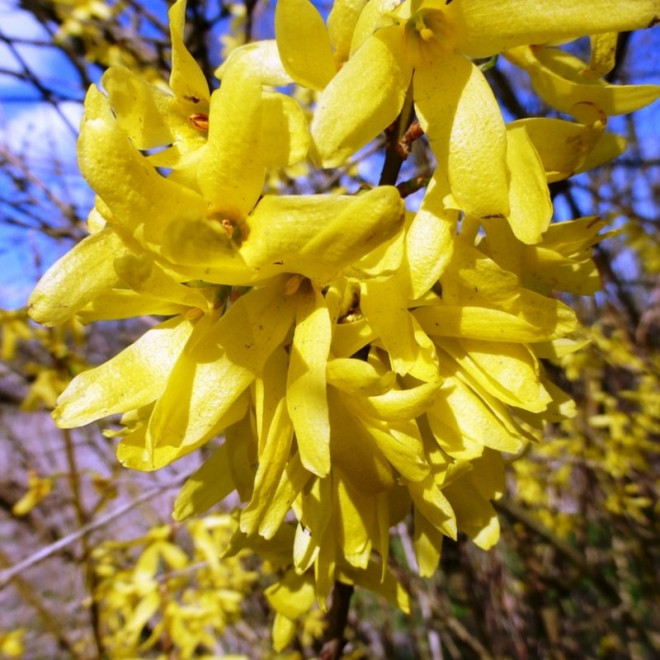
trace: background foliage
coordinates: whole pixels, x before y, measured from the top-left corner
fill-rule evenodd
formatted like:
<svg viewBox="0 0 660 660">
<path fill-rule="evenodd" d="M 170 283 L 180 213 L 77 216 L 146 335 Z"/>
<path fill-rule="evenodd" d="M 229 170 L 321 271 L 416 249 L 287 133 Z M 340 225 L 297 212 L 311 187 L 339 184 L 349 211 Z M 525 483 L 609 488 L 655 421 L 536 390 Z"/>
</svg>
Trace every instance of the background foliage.
<svg viewBox="0 0 660 660">
<path fill-rule="evenodd" d="M 652 658 L 660 646 L 657 573 L 660 568 L 658 480 L 660 421 L 660 241 L 658 237 L 660 170 L 657 106 L 610 123 L 630 140 L 627 153 L 613 163 L 552 187 L 558 218 L 599 213 L 614 231 L 595 251 L 604 289 L 593 299 L 572 299 L 585 325 L 585 349 L 556 365 L 557 377 L 576 400 L 578 415 L 547 430 L 549 442 L 533 447 L 510 468 L 512 498 L 499 502 L 504 538 L 487 554 L 463 539 L 444 543 L 442 570 L 429 580 L 400 576 L 411 593 L 414 611 L 408 618 L 371 594 L 356 593 L 348 633 L 352 657 L 493 658 L 561 657 Z M 80 432 L 56 431 L 45 413 L 69 379 L 87 364 L 98 364 L 140 334 L 151 321 L 115 323 L 89 329 L 73 326 L 56 330 L 36 329 L 19 309 L 2 312 L 0 495 L 0 657 L 181 657 L 272 656 L 269 631 L 274 616 L 262 591 L 273 581 L 270 567 L 249 556 L 217 560 L 234 522 L 221 512 L 180 525 L 171 524 L 170 511 L 175 491 L 201 460 L 193 455 L 154 475 L 127 473 L 116 464 L 112 442 L 93 427 Z M 136 68 L 155 81 L 168 77 L 166 2 L 24 1 L 0 9 L 12 21 L 0 20 L 0 90 L 4 127 L 0 144 L 0 245 L 7 284 L 22 275 L 26 293 L 47 265 L 84 235 L 83 222 L 91 200 L 77 173 L 72 151 L 62 147 L 73 139 L 85 90 L 110 63 Z M 233 46 L 272 34 L 272 6 L 262 0 L 231 3 L 189 2 L 187 45 L 211 81 L 213 70 Z M 380 167 L 367 152 L 349 167 L 328 173 L 288 169 L 268 185 L 293 192 L 353 191 L 372 183 Z M 620 38 L 618 64 L 610 77 L 618 83 L 660 82 L 658 33 L 648 31 Z M 530 92 L 526 78 L 500 61 L 488 74 L 508 119 L 531 114 L 553 116 Z M 324 620 L 316 610 L 297 626 L 296 643 L 278 657 L 306 657 L 319 650 Z M 405 166 L 409 180 L 430 175 L 431 155 L 417 142 Z M 394 568 L 415 565 L 410 530 L 401 524 Z"/>
</svg>

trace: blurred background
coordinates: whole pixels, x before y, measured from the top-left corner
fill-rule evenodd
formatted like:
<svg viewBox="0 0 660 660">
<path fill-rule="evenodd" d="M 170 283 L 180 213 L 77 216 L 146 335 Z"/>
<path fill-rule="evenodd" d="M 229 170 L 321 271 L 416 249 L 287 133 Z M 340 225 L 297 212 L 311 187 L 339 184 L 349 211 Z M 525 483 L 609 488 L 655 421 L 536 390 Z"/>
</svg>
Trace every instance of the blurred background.
<svg viewBox="0 0 660 660">
<path fill-rule="evenodd" d="M 299 623 L 295 645 L 278 655 L 269 649 L 272 615 L 262 591 L 274 578 L 253 556 L 217 561 L 233 529 L 230 500 L 205 518 L 175 525 L 170 514 L 177 490 L 208 453 L 202 450 L 155 474 L 128 472 L 116 462 L 113 440 L 96 424 L 75 432 L 56 430 L 48 414 L 56 397 L 74 374 L 115 354 L 153 323 L 147 319 L 48 329 L 29 323 L 25 309 L 31 289 L 48 267 L 86 234 L 85 220 L 94 198 L 77 170 L 75 144 L 85 91 L 109 65 L 128 66 L 158 85 L 167 82 L 169 63 L 167 1 L 0 0 L 0 658 L 206 658 L 243 654 L 250 658 L 303 658 L 318 653 L 323 617 L 316 611 Z M 597 214 L 607 221 L 607 237 L 594 249 L 603 289 L 593 297 L 571 299 L 584 324 L 585 349 L 548 367 L 577 403 L 575 417 L 547 429 L 547 438 L 510 466 L 509 494 L 499 504 L 502 541 L 487 554 L 463 539 L 445 542 L 441 571 L 430 581 L 414 577 L 410 527 L 401 523 L 396 531 L 394 566 L 412 597 L 414 613 L 407 617 L 372 595 L 356 592 L 349 621 L 347 655 L 356 658 L 660 658 L 660 540 L 658 492 L 660 416 L 660 102 L 630 116 L 612 118 L 607 129 L 626 137 L 629 149 L 612 163 L 551 186 L 558 220 Z M 254 39 L 273 38 L 273 1 L 222 2 L 188 0 L 187 45 L 215 88 L 214 70 L 233 47 Z M 318 171 L 304 165 L 271 174 L 267 186 L 283 191 L 326 192 L 374 185 L 381 163 L 376 154 L 381 142 L 338 171 Z M 660 83 L 660 29 L 620 35 L 618 63 L 609 80 L 621 84 Z M 507 120 L 529 116 L 558 116 L 533 95 L 526 75 L 500 59 L 487 73 Z M 434 165 L 429 151 L 419 139 L 404 166 L 400 181 L 428 177 Z M 571 47 L 588 58 L 587 41 Z M 413 209 L 420 195 L 411 195 L 406 202 Z M 315 3 L 325 16 L 331 3 Z M 314 98 L 297 93 L 303 105 Z"/>
</svg>

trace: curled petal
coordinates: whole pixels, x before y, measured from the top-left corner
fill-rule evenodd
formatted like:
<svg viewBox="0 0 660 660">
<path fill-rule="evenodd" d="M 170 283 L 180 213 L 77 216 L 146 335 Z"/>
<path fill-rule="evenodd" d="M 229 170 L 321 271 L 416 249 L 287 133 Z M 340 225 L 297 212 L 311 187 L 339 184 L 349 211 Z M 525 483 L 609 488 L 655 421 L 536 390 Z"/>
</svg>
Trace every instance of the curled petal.
<svg viewBox="0 0 660 660">
<path fill-rule="evenodd" d="M 208 101 L 209 95 L 208 83 L 200 67 L 186 48 L 183 40 L 185 22 L 186 0 L 177 0 L 169 11 L 170 28 L 172 47 L 172 70 L 170 78 L 170 87 L 177 96 L 196 102 L 202 100 Z"/>
<path fill-rule="evenodd" d="M 600 110 L 608 116 L 628 113 L 643 107 L 660 97 L 660 85 L 611 85 L 599 80 L 592 81 L 581 77 L 581 73 L 586 67 L 582 61 L 563 51 L 553 48 L 533 48 L 522 46 L 507 53 L 507 58 L 527 71 L 535 91 L 549 105 L 560 111 L 580 118 L 584 104 L 588 104 Z"/>
<path fill-rule="evenodd" d="M 507 127 L 509 131 L 521 127 L 525 129 L 540 158 L 546 173 L 548 183 L 564 179 L 576 173 L 593 168 L 618 156 L 625 150 L 625 139 L 620 136 L 604 132 L 604 122 L 597 122 L 586 125 L 554 118 L 536 117 L 511 122 Z"/>
</svg>

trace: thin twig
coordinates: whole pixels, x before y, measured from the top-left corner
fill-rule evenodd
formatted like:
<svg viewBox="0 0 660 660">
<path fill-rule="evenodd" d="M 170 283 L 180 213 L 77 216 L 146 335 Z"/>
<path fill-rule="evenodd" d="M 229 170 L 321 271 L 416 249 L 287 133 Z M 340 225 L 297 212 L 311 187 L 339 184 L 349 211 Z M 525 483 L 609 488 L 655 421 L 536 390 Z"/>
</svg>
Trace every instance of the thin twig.
<svg viewBox="0 0 660 660">
<path fill-rule="evenodd" d="M 58 622 L 52 614 L 46 607 L 32 588 L 30 584 L 19 576 L 16 576 L 14 586 L 21 597 L 36 613 L 46 629 L 54 636 L 60 649 L 69 653 L 74 658 L 78 656 L 75 650 L 74 644 L 69 640 L 63 629 L 61 622 Z M 8 558 L 0 548 L 0 566 L 9 566 L 10 563 Z"/>
<path fill-rule="evenodd" d="M 69 545 L 77 541 L 84 536 L 107 525 L 136 507 L 168 489 L 178 487 L 181 482 L 193 474 L 197 468 L 194 468 L 180 475 L 171 481 L 154 488 L 132 501 L 101 518 L 88 524 L 63 538 L 39 550 L 17 564 L 0 572 L 0 590 L 8 584 L 18 575 L 25 570 L 30 568 L 57 553 Z"/>
</svg>

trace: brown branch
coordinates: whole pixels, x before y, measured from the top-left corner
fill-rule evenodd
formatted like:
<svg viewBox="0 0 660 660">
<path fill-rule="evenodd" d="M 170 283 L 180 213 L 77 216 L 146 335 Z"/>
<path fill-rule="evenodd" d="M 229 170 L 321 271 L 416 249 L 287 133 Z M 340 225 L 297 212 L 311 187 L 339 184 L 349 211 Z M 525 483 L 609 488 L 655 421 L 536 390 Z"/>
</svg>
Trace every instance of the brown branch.
<svg viewBox="0 0 660 660">
<path fill-rule="evenodd" d="M 327 616 L 328 628 L 325 641 L 320 656 L 321 660 L 337 660 L 341 658 L 342 652 L 347 642 L 344 636 L 350 604 L 350 600 L 354 591 L 354 587 L 339 581 L 335 581 L 332 597 L 332 604 Z"/>
<path fill-rule="evenodd" d="M 411 91 L 409 88 L 405 103 L 404 108 L 395 121 L 386 131 L 387 139 L 385 158 L 378 185 L 395 185 L 401 168 L 405 159 L 404 152 L 401 146 L 401 141 L 405 136 L 413 118 L 414 108 L 412 102 Z"/>
</svg>

